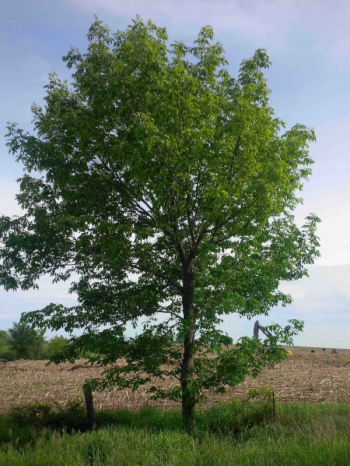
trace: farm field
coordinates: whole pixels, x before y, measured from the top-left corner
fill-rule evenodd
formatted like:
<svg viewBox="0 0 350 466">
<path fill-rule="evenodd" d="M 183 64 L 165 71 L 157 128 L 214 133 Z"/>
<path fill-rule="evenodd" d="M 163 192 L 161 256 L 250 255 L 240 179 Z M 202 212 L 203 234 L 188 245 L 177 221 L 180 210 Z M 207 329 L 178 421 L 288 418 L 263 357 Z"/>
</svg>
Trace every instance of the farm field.
<svg viewBox="0 0 350 466">
<path fill-rule="evenodd" d="M 332 402 L 339 403 L 350 403 L 350 350 L 339 350 L 340 355 L 332 355 L 330 348 L 324 352 L 319 348 L 315 349 L 315 354 L 310 354 L 310 348 L 298 347 L 286 348 L 293 352 L 288 361 L 284 361 L 273 368 L 264 370 L 257 379 L 248 378 L 245 383 L 233 388 L 229 387 L 225 395 L 215 395 L 208 392 L 206 405 L 210 406 L 218 402 L 229 399 L 233 396 L 240 400 L 245 397 L 248 390 L 255 386 L 270 387 L 274 390 L 277 401 L 282 402 L 298 401 L 316 403 Z M 73 365 L 68 363 L 46 366 L 47 361 L 20 360 L 0 365 L 0 413 L 6 413 L 11 406 L 24 404 L 32 402 L 52 403 L 56 401 L 63 403 L 78 397 L 82 397 L 82 386 L 86 378 L 97 377 L 102 372 L 101 368 L 84 365 L 84 360 L 78 361 Z M 96 409 L 104 408 L 108 409 L 125 408 L 137 409 L 145 405 L 156 405 L 162 409 L 173 407 L 175 403 L 165 400 L 161 400 L 157 402 L 148 401 L 147 385 L 135 392 L 128 390 L 97 393 L 94 396 Z M 176 385 L 177 381 L 168 379 L 162 382 L 170 387 Z"/>
</svg>

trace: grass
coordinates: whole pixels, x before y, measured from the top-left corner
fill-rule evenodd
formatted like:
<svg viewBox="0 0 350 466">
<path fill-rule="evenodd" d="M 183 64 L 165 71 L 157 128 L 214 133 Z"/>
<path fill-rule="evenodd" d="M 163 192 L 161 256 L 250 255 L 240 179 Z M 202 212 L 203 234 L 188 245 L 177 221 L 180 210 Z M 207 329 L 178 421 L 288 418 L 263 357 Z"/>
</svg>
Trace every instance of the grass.
<svg viewBox="0 0 350 466">
<path fill-rule="evenodd" d="M 350 463 L 350 406 L 342 404 L 285 404 L 278 406 L 276 422 L 268 410 L 264 417 L 261 403 L 233 402 L 198 411 L 197 420 L 198 427 L 195 435 L 190 437 L 183 431 L 180 411 L 175 409 L 164 411 L 154 408 L 147 407 L 137 411 L 121 410 L 97 412 L 96 429 L 84 432 L 86 420 L 79 404 L 73 404 L 64 411 L 46 416 L 37 416 L 35 423 L 24 415 L 20 424 L 13 413 L 0 418 L 0 465 L 46 466 L 73 465 L 163 466 L 192 465 L 247 465 L 266 466 L 313 465 L 318 466 L 329 465 L 342 466 Z M 60 423 L 69 429 L 58 428 Z M 74 426 L 81 430 L 74 431 Z"/>
</svg>

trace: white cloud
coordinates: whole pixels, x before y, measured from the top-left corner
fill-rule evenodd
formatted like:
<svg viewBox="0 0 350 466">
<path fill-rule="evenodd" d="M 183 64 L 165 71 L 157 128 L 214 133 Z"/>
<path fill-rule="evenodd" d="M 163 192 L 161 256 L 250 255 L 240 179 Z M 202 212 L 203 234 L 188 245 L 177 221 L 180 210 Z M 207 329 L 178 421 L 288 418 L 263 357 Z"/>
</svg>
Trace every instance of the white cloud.
<svg viewBox="0 0 350 466">
<path fill-rule="evenodd" d="M 349 286 L 350 280 L 350 264 L 345 265 L 333 266 L 324 267 L 320 266 L 313 266 L 309 267 L 309 277 L 305 277 L 297 282 L 281 282 L 280 290 L 291 295 L 294 302 L 293 306 L 301 309 L 305 312 L 313 312 L 317 313 L 322 308 L 328 308 L 333 303 L 337 303 L 339 309 L 343 308 L 344 304 L 349 310 L 350 316 L 350 290 Z"/>
<path fill-rule="evenodd" d="M 296 339 L 294 343 L 299 346 L 320 347 L 344 349 L 349 348 L 349 322 L 345 325 L 341 323 L 339 324 L 327 322 L 319 325 L 307 326 L 302 334 Z"/>
<path fill-rule="evenodd" d="M 350 13 L 350 4 L 345 0 L 331 2 L 327 0 L 319 1 L 287 0 L 261 0 L 251 1 L 229 0 L 181 0 L 150 0 L 146 2 L 142 0 L 130 0 L 126 2 L 122 0 L 64 0 L 65 3 L 81 11 L 99 15 L 112 25 L 126 19 L 128 23 L 139 13 L 144 20 L 151 19 L 161 26 L 165 26 L 179 30 L 192 30 L 208 24 L 212 25 L 217 32 L 229 31 L 232 35 L 248 41 L 258 40 L 261 46 L 282 49 L 289 45 L 291 40 L 297 40 L 298 31 L 302 32 L 301 45 L 304 51 L 317 42 L 316 48 L 325 48 L 333 61 L 343 64 L 350 57 L 346 54 L 348 41 L 348 32 Z"/>
<path fill-rule="evenodd" d="M 281 283 L 280 290 L 289 294 L 293 297 L 293 303 L 284 308 L 280 307 L 274 308 L 270 311 L 269 316 L 260 316 L 250 321 L 244 318 L 239 323 L 230 316 L 225 318 L 225 324 L 223 328 L 234 340 L 244 335 L 252 336 L 254 322 L 257 318 L 263 325 L 269 325 L 274 322 L 278 323 L 284 327 L 289 319 L 299 319 L 305 322 L 304 331 L 293 340 L 296 345 L 322 347 L 349 348 L 350 308 L 350 293 L 348 284 L 350 280 L 350 264 L 330 267 L 314 266 L 310 268 L 310 276 L 296 282 Z"/>
</svg>

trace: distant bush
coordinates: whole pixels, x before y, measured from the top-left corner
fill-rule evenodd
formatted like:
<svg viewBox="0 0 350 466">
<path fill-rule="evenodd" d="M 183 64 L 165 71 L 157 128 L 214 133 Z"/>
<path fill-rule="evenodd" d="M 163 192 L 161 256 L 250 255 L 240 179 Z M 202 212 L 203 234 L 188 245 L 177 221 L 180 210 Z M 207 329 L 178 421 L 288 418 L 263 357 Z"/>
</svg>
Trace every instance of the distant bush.
<svg viewBox="0 0 350 466">
<path fill-rule="evenodd" d="M 45 359 L 49 359 L 56 354 L 62 351 L 66 346 L 69 340 L 66 338 L 62 336 L 55 336 L 48 341 L 46 345 L 45 352 Z"/>
<path fill-rule="evenodd" d="M 49 341 L 45 340 L 44 331 L 33 328 L 29 325 L 20 322 L 18 323 L 13 323 L 13 326 L 7 331 L 0 331 L 0 358 L 11 360 L 21 359 L 40 360 L 45 360 L 50 359 L 55 355 L 63 351 L 69 342 L 69 339 L 62 336 L 54 336 Z M 86 358 L 89 356 L 82 353 L 77 358 Z"/>
<path fill-rule="evenodd" d="M 0 354 L 8 348 L 8 333 L 5 331 L 0 331 Z"/>
<path fill-rule="evenodd" d="M 45 345 L 44 330 L 36 330 L 29 325 L 20 322 L 18 323 L 13 323 L 13 327 L 9 329 L 8 334 L 9 334 L 8 345 L 11 352 L 15 355 L 15 359 L 42 359 L 44 347 Z"/>
<path fill-rule="evenodd" d="M 14 351 L 10 349 L 9 340 L 9 336 L 8 332 L 4 331 L 0 331 L 0 358 L 4 359 L 13 360 L 17 357 Z"/>
<path fill-rule="evenodd" d="M 6 359 L 10 361 L 12 361 L 16 360 L 16 356 L 14 352 L 10 350 L 8 350 L 0 353 L 0 359 Z"/>
</svg>

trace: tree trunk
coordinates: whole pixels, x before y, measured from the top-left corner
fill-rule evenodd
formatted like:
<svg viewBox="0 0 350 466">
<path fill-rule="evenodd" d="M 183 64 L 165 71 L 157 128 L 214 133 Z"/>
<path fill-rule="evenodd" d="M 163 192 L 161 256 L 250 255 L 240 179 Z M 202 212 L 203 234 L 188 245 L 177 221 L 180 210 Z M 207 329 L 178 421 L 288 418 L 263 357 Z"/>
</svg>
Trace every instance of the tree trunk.
<svg viewBox="0 0 350 466">
<path fill-rule="evenodd" d="M 195 394 L 189 380 L 192 374 L 194 366 L 194 357 L 190 353 L 189 344 L 186 345 L 186 338 L 185 340 L 185 351 L 183 361 L 181 377 L 182 395 L 182 420 L 186 430 L 190 433 L 194 431 L 196 426 L 195 411 Z"/>
<path fill-rule="evenodd" d="M 193 284 L 193 276 L 194 268 L 192 264 L 183 268 L 183 287 L 184 291 L 183 300 L 183 312 L 188 326 L 184 341 L 184 351 L 181 374 L 182 400 L 182 420 L 187 432 L 192 433 L 195 429 L 196 424 L 195 413 L 195 407 L 196 403 L 195 396 L 195 392 L 190 380 L 194 370 L 194 348 L 195 326 L 195 318 L 193 312 L 193 293 L 194 289 Z"/>
</svg>

